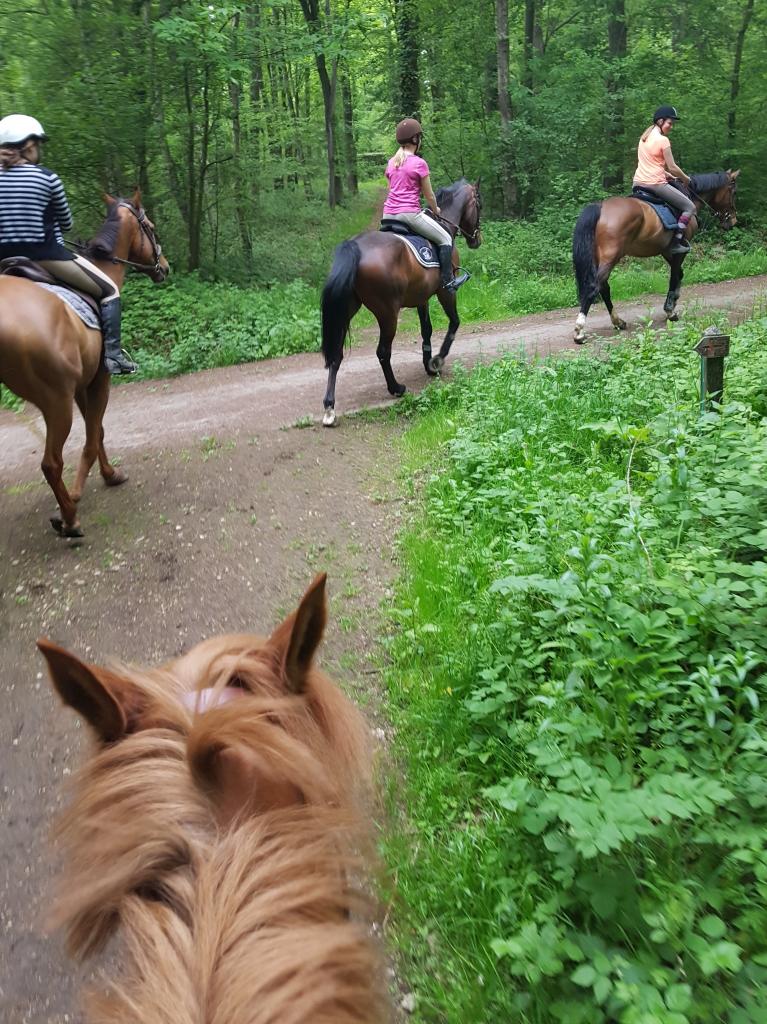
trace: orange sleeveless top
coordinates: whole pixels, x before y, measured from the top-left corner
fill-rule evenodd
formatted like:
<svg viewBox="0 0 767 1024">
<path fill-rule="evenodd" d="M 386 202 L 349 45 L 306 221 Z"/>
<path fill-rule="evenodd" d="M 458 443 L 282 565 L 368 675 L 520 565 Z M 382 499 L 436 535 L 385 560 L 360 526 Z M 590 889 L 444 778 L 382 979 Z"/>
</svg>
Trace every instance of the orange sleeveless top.
<svg viewBox="0 0 767 1024">
<path fill-rule="evenodd" d="M 645 141 L 640 138 L 637 151 L 638 157 L 638 164 L 633 180 L 635 184 L 657 185 L 667 183 L 665 154 L 670 154 L 670 140 L 662 133 L 658 127 L 654 126 Z"/>
</svg>

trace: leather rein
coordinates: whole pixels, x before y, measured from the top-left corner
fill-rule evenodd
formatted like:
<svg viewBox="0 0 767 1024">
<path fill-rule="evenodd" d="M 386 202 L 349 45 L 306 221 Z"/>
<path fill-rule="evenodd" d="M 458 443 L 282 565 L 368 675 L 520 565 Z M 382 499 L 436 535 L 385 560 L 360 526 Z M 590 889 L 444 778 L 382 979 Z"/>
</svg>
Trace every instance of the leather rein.
<svg viewBox="0 0 767 1024">
<path fill-rule="evenodd" d="M 117 205 L 130 211 L 137 221 L 142 234 L 149 241 L 152 251 L 153 263 L 141 263 L 113 256 L 105 257 L 106 261 L 116 264 L 128 266 L 140 270 L 149 271 L 157 273 L 161 270 L 161 262 L 162 248 L 154 233 L 147 222 L 146 216 L 142 208 L 137 209 L 129 202 L 121 200 Z M 88 253 L 88 246 L 68 240 L 65 244 L 82 253 Z"/>
</svg>

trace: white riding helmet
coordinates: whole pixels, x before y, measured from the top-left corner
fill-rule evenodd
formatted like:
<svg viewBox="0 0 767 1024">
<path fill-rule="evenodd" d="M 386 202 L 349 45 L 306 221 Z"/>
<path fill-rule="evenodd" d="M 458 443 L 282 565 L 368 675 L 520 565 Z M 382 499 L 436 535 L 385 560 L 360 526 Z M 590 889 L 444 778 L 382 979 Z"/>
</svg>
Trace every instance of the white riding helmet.
<svg viewBox="0 0 767 1024">
<path fill-rule="evenodd" d="M 42 141 L 46 141 L 47 137 L 41 124 L 37 119 L 23 114 L 10 114 L 0 120 L 0 145 L 18 145 L 30 138 L 37 138 Z"/>
</svg>

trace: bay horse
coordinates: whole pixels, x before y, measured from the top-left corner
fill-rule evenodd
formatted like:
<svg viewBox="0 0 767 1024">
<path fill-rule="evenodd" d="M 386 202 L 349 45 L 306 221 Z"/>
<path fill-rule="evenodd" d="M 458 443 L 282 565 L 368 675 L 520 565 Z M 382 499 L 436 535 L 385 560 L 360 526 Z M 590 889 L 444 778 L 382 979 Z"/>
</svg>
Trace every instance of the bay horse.
<svg viewBox="0 0 767 1024">
<path fill-rule="evenodd" d="M 327 389 L 324 398 L 323 425 L 332 426 L 336 423 L 335 404 L 336 379 L 343 357 L 343 346 L 352 319 L 363 304 L 373 313 L 379 325 L 379 340 L 376 353 L 390 394 L 399 398 L 407 389 L 395 379 L 391 366 L 391 351 L 400 309 L 417 308 L 421 328 L 423 361 L 426 373 L 433 376 L 439 373 L 449 352 L 460 322 L 457 312 L 456 292 L 442 288 L 439 268 L 423 268 L 407 244 L 390 232 L 367 231 L 341 243 L 336 249 L 331 270 L 322 293 L 322 351 L 328 371 Z M 465 238 L 470 249 L 477 249 L 481 243 L 480 219 L 481 201 L 478 181 L 472 184 L 463 179 L 437 191 L 436 200 L 441 209 L 440 222 L 449 230 L 454 242 L 459 233 Z M 433 330 L 429 314 L 429 300 L 435 294 L 449 319 L 448 329 L 438 355 L 432 357 L 431 338 Z M 454 248 L 453 263 L 457 266 L 458 256 Z"/>
<path fill-rule="evenodd" d="M 616 264 L 626 255 L 644 257 L 663 255 L 670 267 L 669 289 L 664 304 L 664 311 L 668 320 L 678 319 L 675 309 L 680 293 L 685 253 L 671 256 L 666 253 L 674 232 L 663 227 L 658 215 L 650 204 L 634 197 L 612 197 L 585 207 L 577 221 L 573 238 L 573 261 L 580 305 L 573 340 L 580 345 L 584 342 L 586 317 L 593 302 L 601 295 L 615 329 L 625 330 L 627 326 L 614 310 L 609 285 L 609 276 Z M 680 182 L 675 182 L 676 186 L 690 195 L 696 205 L 696 216 L 691 219 L 686 232 L 688 240 L 697 232 L 701 210 L 705 207 L 712 212 L 725 231 L 736 225 L 735 194 L 740 171 L 727 171 L 693 176 L 689 189 Z"/>
<path fill-rule="evenodd" d="M 51 924 L 65 928 L 70 953 L 81 960 L 100 951 L 116 932 L 123 938 L 122 951 L 110 958 L 109 977 L 85 998 L 87 1024 L 375 1024 L 387 1020 L 383 962 L 372 929 L 364 872 L 370 847 L 365 808 L 370 771 L 368 732 L 360 712 L 313 663 L 326 623 L 325 575 L 315 578 L 295 610 L 267 639 L 240 634 L 207 640 L 158 670 L 92 665 L 47 640 L 38 641 L 57 694 L 89 725 L 96 747 L 75 781 L 74 796 L 57 829 L 65 866 Z"/>
<path fill-rule="evenodd" d="M 59 296 L 26 279 L 4 275 L 0 277 L 0 382 L 21 398 L 34 404 L 43 415 L 47 431 L 41 469 L 56 499 L 60 511 L 49 520 L 56 531 L 64 537 L 83 537 L 76 511 L 90 469 L 97 457 L 101 474 L 106 484 L 114 487 L 128 480 L 126 474 L 109 463 L 104 447 L 103 419 L 109 398 L 110 376 L 102 360 L 102 331 L 88 328 Z M 105 196 L 109 213 L 99 232 L 84 249 L 84 254 L 122 290 L 126 269 L 132 267 L 149 275 L 154 282 L 164 281 L 170 269 L 158 243 L 154 226 L 142 209 L 141 195 L 137 189 L 130 200 Z M 63 448 L 71 430 L 75 401 L 85 421 L 86 437 L 74 483 L 70 491 L 63 481 Z"/>
</svg>

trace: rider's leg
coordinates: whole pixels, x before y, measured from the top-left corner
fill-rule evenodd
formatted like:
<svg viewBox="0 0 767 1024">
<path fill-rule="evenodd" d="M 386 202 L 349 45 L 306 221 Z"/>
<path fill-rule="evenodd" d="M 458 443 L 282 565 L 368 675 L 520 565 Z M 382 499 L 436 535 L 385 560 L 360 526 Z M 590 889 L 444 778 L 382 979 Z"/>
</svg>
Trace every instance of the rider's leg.
<svg viewBox="0 0 767 1024">
<path fill-rule="evenodd" d="M 465 273 L 454 279 L 452 263 L 453 239 L 448 230 L 423 211 L 415 213 L 405 213 L 396 215 L 395 219 L 399 220 L 404 223 L 415 233 L 436 243 L 442 281 L 442 287 L 452 290 L 456 289 L 467 280 L 469 275 Z"/>
<path fill-rule="evenodd" d="M 671 184 L 660 184 L 647 187 L 652 191 L 662 200 L 675 209 L 679 211 L 678 225 L 668 252 L 673 255 L 690 252 L 690 246 L 685 234 L 689 222 L 696 212 L 695 205 L 691 199 Z"/>
<path fill-rule="evenodd" d="M 60 281 L 96 297 L 100 302 L 105 353 L 105 365 L 111 374 L 129 374 L 136 371 L 137 366 L 123 355 L 121 344 L 121 301 L 118 287 L 106 274 L 84 257 L 78 256 L 72 260 L 52 261 L 41 261 L 41 265 Z"/>
</svg>

